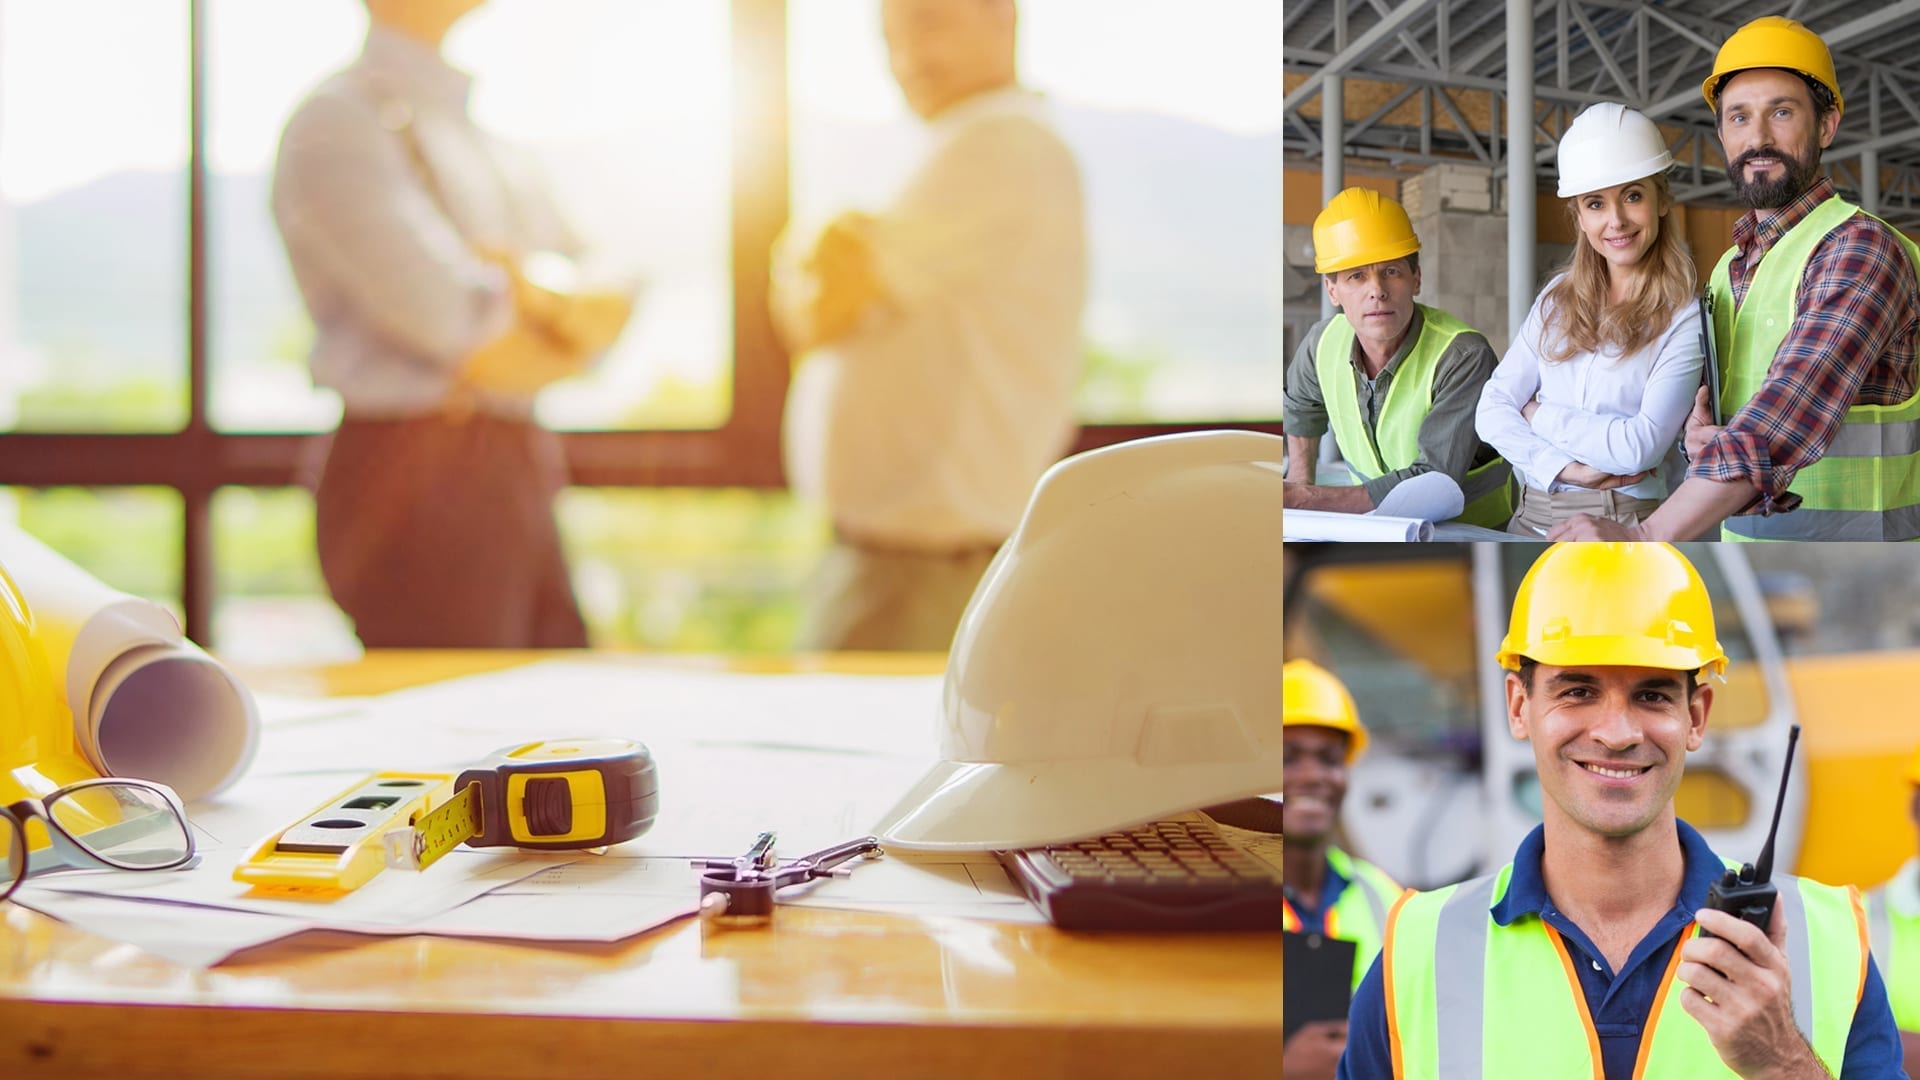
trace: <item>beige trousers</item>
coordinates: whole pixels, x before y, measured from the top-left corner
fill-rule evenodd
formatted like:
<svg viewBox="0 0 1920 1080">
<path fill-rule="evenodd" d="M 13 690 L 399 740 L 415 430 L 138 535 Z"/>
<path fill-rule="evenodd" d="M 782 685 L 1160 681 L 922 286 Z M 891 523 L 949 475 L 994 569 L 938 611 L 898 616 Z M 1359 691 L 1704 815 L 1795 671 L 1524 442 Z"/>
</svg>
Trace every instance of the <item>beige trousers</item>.
<svg viewBox="0 0 1920 1080">
<path fill-rule="evenodd" d="M 1661 500 L 1626 496 L 1614 490 L 1596 491 L 1579 490 L 1551 493 L 1522 485 L 1517 510 L 1505 529 L 1508 533 L 1537 539 L 1542 537 L 1555 526 L 1576 514 L 1586 513 L 1594 517 L 1631 525 L 1640 523 L 1659 506 Z"/>
<path fill-rule="evenodd" d="M 990 548 L 978 547 L 952 553 L 925 553 L 864 547 L 841 540 L 828 551 L 817 570 L 799 638 L 799 649 L 811 651 L 851 650 L 947 652 L 963 614 L 994 553 Z"/>
</svg>

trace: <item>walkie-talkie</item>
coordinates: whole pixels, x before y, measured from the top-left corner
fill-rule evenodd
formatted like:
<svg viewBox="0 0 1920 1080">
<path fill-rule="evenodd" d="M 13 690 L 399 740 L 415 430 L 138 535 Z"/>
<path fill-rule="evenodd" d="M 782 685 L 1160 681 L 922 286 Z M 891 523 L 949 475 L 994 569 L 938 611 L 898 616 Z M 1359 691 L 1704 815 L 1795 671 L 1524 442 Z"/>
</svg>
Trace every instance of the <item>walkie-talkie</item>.
<svg viewBox="0 0 1920 1080">
<path fill-rule="evenodd" d="M 1767 933 L 1779 891 L 1771 881 L 1776 835 L 1785 799 L 1794 751 L 1801 728 L 1797 723 L 1790 728 L 1789 744 L 1772 822 L 1765 844 L 1756 863 L 1745 864 L 1737 871 L 1727 869 L 1721 879 L 1710 886 L 1704 906 L 1734 915 Z M 1715 937 L 1702 926 L 1701 937 Z"/>
</svg>

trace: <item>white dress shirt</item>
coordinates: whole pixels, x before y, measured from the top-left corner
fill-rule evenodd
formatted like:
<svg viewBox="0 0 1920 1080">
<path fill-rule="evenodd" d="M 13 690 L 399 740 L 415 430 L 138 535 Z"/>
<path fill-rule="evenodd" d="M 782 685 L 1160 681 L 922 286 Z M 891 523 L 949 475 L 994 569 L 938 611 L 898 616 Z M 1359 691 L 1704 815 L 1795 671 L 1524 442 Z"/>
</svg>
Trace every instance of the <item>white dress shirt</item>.
<svg viewBox="0 0 1920 1080">
<path fill-rule="evenodd" d="M 1625 358 L 1614 347 L 1579 353 L 1562 362 L 1544 361 L 1543 335 L 1552 282 L 1536 300 L 1521 329 L 1482 392 L 1475 422 L 1480 436 L 1500 451 L 1528 486 L 1541 491 L 1579 490 L 1578 486 L 1555 480 L 1567 465 L 1578 462 L 1610 474 L 1623 475 L 1656 469 L 1676 444 L 1701 383 L 1703 359 L 1697 307 L 1683 304 L 1653 343 Z M 1653 499 L 1666 497 L 1666 485 L 1658 473 L 1618 490 L 1624 495 Z M 1529 400 L 1541 402 L 1530 423 L 1520 411 Z"/>
<path fill-rule="evenodd" d="M 1088 281 L 1083 202 L 1078 167 L 1035 94 L 1008 87 L 968 99 L 934 118 L 927 153 L 900 193 L 866 231 L 886 299 L 846 336 L 816 351 L 797 370 L 787 406 L 784 440 L 788 473 L 796 491 L 823 500 L 835 524 L 846 534 L 905 548 L 937 550 L 1002 541 L 1014 528 L 1039 477 L 1068 447 L 1075 429 L 1074 394 L 1083 362 L 1080 321 Z"/>
<path fill-rule="evenodd" d="M 451 67 L 428 45 L 374 24 L 358 59 L 319 86 L 295 111 L 282 134 L 272 184 L 271 207 L 316 332 L 310 359 L 315 383 L 339 391 L 349 417 L 399 417 L 436 411 L 444 401 L 461 362 L 476 348 L 508 328 L 513 313 L 509 278 L 478 252 L 575 251 L 579 245 L 536 178 L 472 123 L 467 111 L 471 77 Z M 504 415 L 525 415 L 531 399 L 489 398 L 485 406 Z"/>
</svg>

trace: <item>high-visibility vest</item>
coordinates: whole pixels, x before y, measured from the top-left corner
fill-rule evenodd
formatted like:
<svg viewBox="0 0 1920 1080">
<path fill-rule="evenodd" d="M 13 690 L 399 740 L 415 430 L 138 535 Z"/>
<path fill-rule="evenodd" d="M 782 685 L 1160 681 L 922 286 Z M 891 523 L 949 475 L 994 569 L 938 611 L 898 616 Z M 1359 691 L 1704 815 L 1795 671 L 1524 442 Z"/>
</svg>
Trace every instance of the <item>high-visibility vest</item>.
<svg viewBox="0 0 1920 1080">
<path fill-rule="evenodd" d="M 1804 500 L 1796 510 L 1778 515 L 1740 515 L 1727 519 L 1722 525 L 1723 540 L 1879 541 L 1920 539 L 1920 393 L 1897 405 L 1855 405 L 1845 413 L 1842 425 L 1820 459 L 1797 472 L 1788 489 Z M 1723 364 L 1722 415 L 1731 416 L 1759 391 L 1796 315 L 1798 287 L 1814 250 L 1827 234 L 1862 210 L 1836 196 L 1828 199 L 1781 237 L 1764 256 L 1736 313 L 1729 270 L 1736 248 L 1725 253 L 1710 277 L 1716 339 Z M 1920 247 L 1896 231 L 1914 273 L 1920 276 Z"/>
<path fill-rule="evenodd" d="M 1333 906 L 1324 914 L 1324 936 L 1357 944 L 1352 986 L 1356 990 L 1381 948 L 1388 910 L 1403 890 L 1390 876 L 1371 864 L 1330 846 L 1327 851 L 1327 860 L 1332 869 L 1349 883 Z M 1306 926 L 1290 902 L 1283 899 L 1283 930 L 1302 933 Z"/>
<path fill-rule="evenodd" d="M 1512 873 L 1511 863 L 1497 873 L 1433 892 L 1407 893 L 1390 914 L 1381 963 L 1395 1077 L 1428 1080 L 1488 1077 L 1604 1078 L 1600 1044 L 1571 956 L 1560 934 L 1536 915 L 1524 915 L 1503 928 L 1491 918 L 1489 908 L 1504 896 Z M 1864 918 L 1858 892 L 1782 875 L 1776 879 L 1786 916 L 1794 1019 L 1822 1063 L 1838 1076 L 1867 970 Z M 1633 1076 L 1653 1080 L 1688 1080 L 1737 1076 L 1720 1059 L 1704 1029 L 1679 1004 L 1683 987 L 1675 977 L 1681 944 L 1694 935 L 1689 923 L 1667 961 L 1664 978 L 1645 1023 Z"/>
<path fill-rule="evenodd" d="M 1343 458 L 1362 481 L 1410 466 L 1419 457 L 1418 432 L 1432 407 L 1433 386 L 1442 354 L 1458 335 L 1476 331 L 1443 311 L 1420 304 L 1422 330 L 1412 350 L 1395 371 L 1375 429 L 1369 430 L 1353 388 L 1352 350 L 1356 335 L 1344 313 L 1334 315 L 1323 331 L 1315 353 L 1316 371 L 1333 435 Z M 1468 503 L 1457 521 L 1502 530 L 1512 516 L 1511 483 L 1503 483 Z M 1497 457 L 1469 471 L 1468 479 L 1507 471 L 1507 464 Z"/>
<path fill-rule="evenodd" d="M 1904 1031 L 1920 1032 L 1920 913 L 1905 913 L 1892 910 L 1888 903 L 1888 886 L 1883 885 L 1866 896 L 1866 912 L 1871 946 L 1887 989 L 1896 1025 Z"/>
</svg>

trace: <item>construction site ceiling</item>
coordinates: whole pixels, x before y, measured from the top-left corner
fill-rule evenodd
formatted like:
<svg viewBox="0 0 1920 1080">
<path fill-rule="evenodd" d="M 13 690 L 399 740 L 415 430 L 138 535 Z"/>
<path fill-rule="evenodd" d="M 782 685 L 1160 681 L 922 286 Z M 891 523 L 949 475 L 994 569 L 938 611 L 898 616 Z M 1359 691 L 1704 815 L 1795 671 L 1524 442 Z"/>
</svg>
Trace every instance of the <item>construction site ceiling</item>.
<svg viewBox="0 0 1920 1080">
<path fill-rule="evenodd" d="M 1832 51 L 1846 111 L 1839 134 L 1823 158 L 1842 191 L 1858 192 L 1863 158 L 1878 165 L 1880 203 L 1891 214 L 1920 224 L 1920 0 L 1847 0 L 1830 3 L 1794 2 L 1764 13 L 1745 0 L 1540 0 L 1531 6 L 1535 173 L 1542 185 L 1552 178 L 1555 142 L 1572 118 L 1592 102 L 1621 101 L 1653 117 L 1669 136 L 1676 161 L 1675 192 L 1687 202 L 1722 202 L 1730 197 L 1713 117 L 1699 89 L 1723 40 L 1758 13 L 1787 14 L 1821 34 Z M 1342 76 L 1343 148 L 1348 159 L 1407 169 L 1447 160 L 1473 161 L 1505 174 L 1509 6 L 1505 0 L 1295 0 L 1287 5 L 1283 33 L 1287 118 L 1282 134 L 1290 160 L 1313 167 L 1324 155 L 1325 76 Z"/>
</svg>

